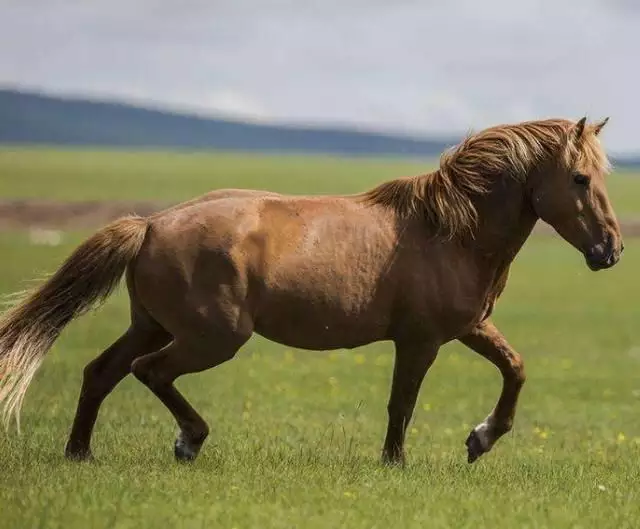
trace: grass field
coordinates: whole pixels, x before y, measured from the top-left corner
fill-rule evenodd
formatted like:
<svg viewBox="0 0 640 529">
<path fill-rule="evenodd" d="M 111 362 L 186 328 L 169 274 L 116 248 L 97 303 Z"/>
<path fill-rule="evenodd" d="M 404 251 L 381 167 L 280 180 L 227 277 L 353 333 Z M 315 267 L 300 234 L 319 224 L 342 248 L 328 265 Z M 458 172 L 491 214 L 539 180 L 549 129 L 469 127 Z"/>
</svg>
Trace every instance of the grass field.
<svg viewBox="0 0 640 529">
<path fill-rule="evenodd" d="M 392 367 L 392 347 L 388 344 L 324 354 L 292 350 L 255 337 L 234 360 L 214 370 L 180 379 L 177 384 L 210 423 L 212 433 L 195 465 L 175 465 L 171 451 L 176 428 L 169 414 L 147 389 L 129 377 L 103 406 L 94 438 L 95 463 L 76 465 L 63 460 L 62 451 L 74 411 L 84 365 L 120 334 L 127 325 L 126 297 L 121 291 L 100 310 L 72 324 L 48 356 L 26 399 L 22 437 L 0 435 L 0 527 L 122 528 L 143 526 L 244 528 L 251 527 L 349 528 L 426 527 L 631 528 L 640 526 L 640 378 L 639 297 L 640 240 L 627 240 L 624 258 L 614 270 L 593 274 L 574 250 L 555 238 L 537 237 L 530 240 L 514 265 L 511 280 L 495 314 L 495 321 L 525 358 L 528 376 L 513 432 L 473 466 L 467 465 L 464 441 L 469 429 L 489 413 L 500 391 L 500 377 L 491 365 L 456 343 L 444 347 L 424 383 L 408 438 L 408 464 L 405 470 L 383 468 L 377 461 L 386 425 L 386 403 Z M 176 201 L 219 186 L 259 187 L 296 192 L 354 192 L 384 178 L 421 171 L 420 163 L 197 155 L 16 152 L 0 151 L 0 196 L 67 199 L 144 198 Z M 0 232 L 0 294 L 23 288 L 25 280 L 55 268 L 85 234 L 66 233 L 63 244 L 53 247 L 32 245 L 24 232 Z M 640 183 L 628 174 L 611 176 L 615 208 L 629 217 L 639 212 Z"/>
<path fill-rule="evenodd" d="M 267 188 L 274 191 L 294 193 L 333 193 L 337 190 L 348 193 L 362 190 L 383 180 L 426 171 L 425 167 L 432 167 L 434 162 L 357 159 L 319 157 L 252 155 L 227 153 L 223 154 L 177 152 L 119 152 L 115 155 L 108 151 L 62 151 L 38 149 L 0 148 L 0 197 L 43 198 L 73 200 L 100 199 L 154 199 L 172 202 L 182 201 L 215 188 L 235 187 L 246 188 Z"/>
</svg>

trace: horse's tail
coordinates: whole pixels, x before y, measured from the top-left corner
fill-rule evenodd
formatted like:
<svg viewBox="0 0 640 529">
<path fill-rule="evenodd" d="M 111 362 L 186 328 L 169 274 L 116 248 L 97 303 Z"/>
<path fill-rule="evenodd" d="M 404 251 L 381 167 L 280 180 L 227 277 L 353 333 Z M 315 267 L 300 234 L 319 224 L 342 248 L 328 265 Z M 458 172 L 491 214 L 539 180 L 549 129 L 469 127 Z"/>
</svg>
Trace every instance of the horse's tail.
<svg viewBox="0 0 640 529">
<path fill-rule="evenodd" d="M 147 219 L 139 217 L 125 217 L 108 225 L 83 242 L 52 276 L 34 291 L 29 292 L 0 319 L 0 401 L 3 422 L 7 428 L 14 415 L 20 431 L 20 410 L 26 391 L 45 355 L 67 324 L 77 317 L 104 301 L 116 287 L 127 266 L 137 255 L 143 243 L 148 227 Z"/>
</svg>

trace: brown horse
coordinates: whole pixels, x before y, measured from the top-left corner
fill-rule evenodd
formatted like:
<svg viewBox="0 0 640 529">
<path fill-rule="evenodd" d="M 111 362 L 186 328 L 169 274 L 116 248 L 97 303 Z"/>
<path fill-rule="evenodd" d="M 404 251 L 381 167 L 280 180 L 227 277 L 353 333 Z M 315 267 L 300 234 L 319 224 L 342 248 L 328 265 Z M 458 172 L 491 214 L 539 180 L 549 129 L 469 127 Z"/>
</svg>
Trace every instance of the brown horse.
<svg viewBox="0 0 640 529">
<path fill-rule="evenodd" d="M 0 401 L 4 406 L 5 422 L 18 413 L 27 388 L 43 357 L 66 324 L 108 296 L 125 272 L 131 307 L 131 326 L 117 341 L 86 366 L 78 406 L 65 453 L 72 460 L 90 457 L 90 439 L 101 402 L 130 371 L 164 403 L 181 427 L 174 449 L 178 460 L 194 460 L 209 432 L 207 424 L 172 384 L 177 377 L 211 368 L 231 359 L 254 332 L 287 346 L 316 350 L 351 348 L 382 340 L 394 341 L 396 351 L 383 460 L 395 463 L 404 462 L 404 438 L 424 376 L 444 343 L 457 339 L 493 363 L 503 375 L 503 388 L 495 409 L 470 434 L 466 442 L 470 463 L 492 448 L 496 440 L 511 429 L 519 392 L 525 380 L 522 359 L 488 318 L 506 283 L 510 264 L 540 217 L 582 253 L 592 271 L 616 264 L 623 249 L 619 226 L 604 188 L 608 162 L 597 136 L 607 121 L 587 125 L 585 117 L 577 122 L 555 119 L 492 127 L 468 138 L 442 157 L 438 170 L 430 174 L 390 181 L 364 193 L 347 196 L 287 196 L 259 191 L 219 190 L 147 218 L 129 217 L 114 222 L 87 239 L 47 281 L 6 314 L 0 324 Z"/>
</svg>

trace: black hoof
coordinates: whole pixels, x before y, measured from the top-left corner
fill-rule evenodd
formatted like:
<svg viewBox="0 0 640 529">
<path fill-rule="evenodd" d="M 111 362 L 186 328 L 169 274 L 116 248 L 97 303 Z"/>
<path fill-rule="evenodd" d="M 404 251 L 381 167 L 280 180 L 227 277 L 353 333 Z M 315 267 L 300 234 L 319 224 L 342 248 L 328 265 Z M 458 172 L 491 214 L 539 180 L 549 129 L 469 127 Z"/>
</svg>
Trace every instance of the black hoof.
<svg viewBox="0 0 640 529">
<path fill-rule="evenodd" d="M 76 448 L 70 447 L 68 444 L 65 448 L 65 458 L 70 461 L 78 462 L 93 461 L 93 456 L 90 449 Z"/>
<path fill-rule="evenodd" d="M 404 457 L 396 458 L 390 458 L 386 456 L 381 457 L 381 462 L 383 466 L 389 467 L 404 468 L 406 464 L 405 459 Z"/>
<path fill-rule="evenodd" d="M 199 452 L 201 445 L 195 445 L 188 442 L 181 435 L 175 440 L 174 450 L 174 454 L 177 461 L 185 463 L 191 462 L 195 460 Z"/>
<path fill-rule="evenodd" d="M 470 434 L 466 440 L 465 443 L 468 453 L 468 463 L 472 463 L 476 461 L 479 457 L 485 453 L 486 451 L 478 435 L 474 429 Z"/>
</svg>

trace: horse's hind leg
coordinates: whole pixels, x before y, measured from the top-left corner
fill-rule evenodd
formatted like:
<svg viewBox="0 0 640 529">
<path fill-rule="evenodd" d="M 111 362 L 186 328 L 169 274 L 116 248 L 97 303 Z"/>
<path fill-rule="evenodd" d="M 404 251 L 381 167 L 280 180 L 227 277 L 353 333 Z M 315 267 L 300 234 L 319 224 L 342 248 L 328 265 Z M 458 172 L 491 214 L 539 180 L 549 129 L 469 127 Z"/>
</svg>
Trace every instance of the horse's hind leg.
<svg viewBox="0 0 640 529">
<path fill-rule="evenodd" d="M 472 463 L 483 454 L 489 451 L 500 437 L 511 430 L 515 414 L 518 397 L 525 380 L 524 366 L 520 356 L 508 343 L 504 337 L 490 320 L 485 320 L 470 333 L 459 340 L 494 364 L 501 372 L 503 379 L 503 387 L 498 401 L 494 409 L 485 420 L 472 431 L 467 439 L 468 461 Z"/>
<path fill-rule="evenodd" d="M 77 408 L 70 435 L 64 452 L 67 458 L 77 460 L 83 460 L 91 457 L 90 442 L 92 433 L 97 417 L 100 406 L 106 397 L 125 376 L 130 373 L 132 360 L 140 356 L 159 349 L 168 343 L 172 339 L 171 335 L 154 322 L 142 322 L 134 316 L 132 324 L 128 330 L 113 344 L 85 367 L 83 381 Z"/>
<path fill-rule="evenodd" d="M 224 339 L 219 334 L 205 336 L 196 332 L 197 339 L 183 339 L 177 336 L 175 341 L 158 352 L 149 354 L 134 361 L 132 368 L 134 375 L 150 389 L 163 403 L 173 415 L 179 426 L 180 432 L 175 442 L 175 457 L 181 461 L 190 461 L 196 458 L 201 447 L 209 432 L 208 426 L 204 420 L 174 386 L 173 382 L 181 375 L 203 371 L 216 366 L 232 358 L 240 347 L 249 339 L 251 332 L 241 334 L 236 333 Z"/>
</svg>

